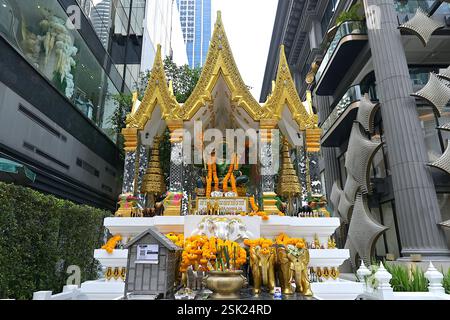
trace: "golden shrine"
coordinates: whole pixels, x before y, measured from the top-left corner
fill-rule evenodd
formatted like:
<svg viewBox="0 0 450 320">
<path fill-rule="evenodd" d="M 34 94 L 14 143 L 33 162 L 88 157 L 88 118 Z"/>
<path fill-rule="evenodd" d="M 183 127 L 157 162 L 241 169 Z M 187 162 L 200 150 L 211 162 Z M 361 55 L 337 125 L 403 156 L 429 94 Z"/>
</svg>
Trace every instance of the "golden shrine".
<svg viewBox="0 0 450 320">
<path fill-rule="evenodd" d="M 166 283 L 162 291 L 165 296 L 182 287 L 186 288 L 183 294 L 203 291 L 205 286 L 212 291 L 212 298 L 222 299 L 239 298 L 241 288 L 248 282 L 254 294 L 313 295 L 312 284 L 323 280 L 337 281 L 339 274 L 338 268 L 349 255 L 347 250 L 337 249 L 332 234 L 339 225 L 339 219 L 330 217 L 321 189 L 317 166 L 310 166 L 310 162 L 318 160 L 320 133 L 309 92 L 304 103 L 298 95 L 282 45 L 280 52 L 277 74 L 271 92 L 264 104 L 257 103 L 242 79 L 233 57 L 219 11 L 206 61 L 195 89 L 184 104 L 176 100 L 171 83 L 167 81 L 159 46 L 142 102 L 135 95 L 132 110 L 126 119 L 126 127 L 123 131 L 125 158 L 123 186 L 116 217 L 105 219 L 105 225 L 114 237 L 93 255 L 108 269 L 107 275 L 122 274 L 126 268 L 126 278 L 136 277 L 136 270 L 142 270 L 141 275 L 152 274 L 152 262 L 160 246 L 149 240 L 161 242 L 179 262 L 167 268 L 176 279 L 173 286 Z M 161 158 L 163 138 L 170 148 L 169 172 L 164 172 Z M 147 295 L 157 278 L 141 279 L 149 288 L 143 291 Z M 147 251 L 149 261 L 141 262 L 132 251 L 136 246 L 145 261 Z M 109 276 L 108 281 L 124 281 L 123 278 Z M 125 245 L 124 249 L 113 249 L 119 242 Z M 125 296 L 144 294 L 141 292 L 127 293 L 125 288 Z"/>
<path fill-rule="evenodd" d="M 247 197 L 254 206 L 246 208 L 247 212 L 263 211 L 267 214 L 280 214 L 280 198 L 296 196 L 300 199 L 312 190 L 310 172 L 304 172 L 301 189 L 298 178 L 294 184 L 281 187 L 283 193 L 277 195 L 275 182 L 280 172 L 269 169 L 267 163 L 278 162 L 280 151 L 272 149 L 283 141 L 284 155 L 288 156 L 293 149 L 303 152 L 306 163 L 309 156 L 319 153 L 320 130 L 317 126 L 317 116 L 313 113 L 311 99 L 303 103 L 298 95 L 282 45 L 277 74 L 271 93 L 264 104 L 257 103 L 242 79 L 233 57 L 219 11 L 206 61 L 195 89 L 185 103 L 177 103 L 172 87 L 166 78 L 160 47 L 158 49 L 145 94 L 141 102 L 135 99 L 132 111 L 126 118 L 126 127 L 122 132 L 125 139 L 124 147 L 126 155 L 121 205 L 117 213 L 118 217 L 136 215 L 136 204 L 143 210 L 147 205 L 154 206 L 154 196 L 165 194 L 165 183 L 162 171 L 157 164 L 159 155 L 155 147 L 166 129 L 170 130 L 171 153 L 167 195 L 164 201 L 164 215 L 184 215 L 195 212 L 196 197 Z M 246 169 L 252 173 L 241 178 L 251 184 L 252 193 L 236 181 L 236 174 L 247 159 L 243 159 L 232 150 L 225 169 L 219 178 L 215 153 L 222 150 L 210 149 L 207 155 L 203 133 L 209 129 L 219 130 L 225 138 L 227 130 L 253 130 L 255 134 L 246 136 L 244 155 L 254 146 L 259 147 L 257 163 L 252 164 Z M 197 178 L 204 181 L 196 188 L 188 188 L 184 185 L 183 174 L 186 170 L 186 149 L 197 148 L 204 157 L 200 164 L 204 168 Z M 195 135 L 201 139 L 196 145 L 190 141 Z M 290 174 L 298 172 L 291 164 Z M 201 133 L 195 132 L 199 122 L 201 127 Z M 286 192 L 286 187 L 293 188 L 294 192 Z M 284 181 L 287 177 L 280 175 L 279 180 Z M 200 194 L 191 189 L 201 190 Z"/>
</svg>

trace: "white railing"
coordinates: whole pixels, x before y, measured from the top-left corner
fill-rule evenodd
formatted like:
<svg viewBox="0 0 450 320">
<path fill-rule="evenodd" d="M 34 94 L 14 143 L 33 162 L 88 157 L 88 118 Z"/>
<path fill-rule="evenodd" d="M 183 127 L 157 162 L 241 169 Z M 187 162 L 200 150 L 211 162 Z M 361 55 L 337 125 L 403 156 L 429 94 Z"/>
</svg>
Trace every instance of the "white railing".
<svg viewBox="0 0 450 320">
<path fill-rule="evenodd" d="M 366 300 L 450 300 L 450 295 L 445 293 L 445 290 L 442 283 L 443 281 L 443 274 L 436 269 L 430 261 L 428 269 L 424 274 L 428 281 L 428 292 L 394 292 L 394 291 L 390 283 L 392 276 L 386 269 L 382 262 L 374 275 L 377 282 L 376 288 L 371 287 L 366 283 L 364 294 L 359 295 L 357 299 Z M 360 279 L 364 279 L 373 273 L 361 262 L 361 265 L 357 272 Z"/>
<path fill-rule="evenodd" d="M 77 300 L 78 295 L 80 294 L 79 287 L 76 285 L 67 285 L 63 287 L 63 292 L 58 294 L 52 294 L 52 291 L 42 291 L 34 292 L 33 295 L 33 300 Z"/>
</svg>

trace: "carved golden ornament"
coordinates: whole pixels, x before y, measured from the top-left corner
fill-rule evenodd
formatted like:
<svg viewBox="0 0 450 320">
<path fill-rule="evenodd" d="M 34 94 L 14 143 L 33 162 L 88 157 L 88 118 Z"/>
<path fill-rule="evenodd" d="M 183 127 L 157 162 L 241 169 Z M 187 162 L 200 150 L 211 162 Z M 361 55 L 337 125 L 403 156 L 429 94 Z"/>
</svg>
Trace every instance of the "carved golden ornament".
<svg viewBox="0 0 450 320">
<path fill-rule="evenodd" d="M 314 61 L 311 65 L 310 71 L 308 73 L 305 80 L 307 84 L 311 84 L 314 82 L 316 73 L 317 73 L 318 69 L 320 65 L 317 61 Z"/>
<path fill-rule="evenodd" d="M 170 142 L 173 143 L 181 142 L 183 139 L 183 132 L 184 134 L 183 125 L 183 120 L 179 119 L 175 120 L 173 119 L 169 119 L 171 120 L 166 120 L 166 123 L 168 128 L 170 132 Z"/>
<path fill-rule="evenodd" d="M 301 193 L 301 189 L 298 176 L 294 168 L 290 157 L 289 150 L 289 145 L 286 139 L 283 142 L 281 158 L 282 162 L 281 163 L 279 174 L 278 187 L 277 191 L 278 195 L 285 197 L 289 197 L 297 195 Z"/>
<path fill-rule="evenodd" d="M 138 130 L 135 128 L 123 128 L 121 133 L 124 137 L 124 148 L 125 152 L 132 152 L 136 150 L 139 139 L 138 138 Z"/>
<path fill-rule="evenodd" d="M 320 142 L 322 131 L 322 129 L 318 128 L 314 128 L 316 129 L 307 129 L 306 132 L 306 151 L 309 152 L 320 152 Z"/>
<path fill-rule="evenodd" d="M 119 278 L 124 281 L 125 281 L 126 275 L 126 268 L 124 267 L 108 267 L 105 273 L 105 277 L 107 281 L 113 280 L 111 279 L 118 280 Z"/>
<path fill-rule="evenodd" d="M 149 161 L 146 172 L 143 178 L 141 191 L 142 193 L 162 195 L 166 190 L 165 180 L 160 160 L 160 154 L 159 149 L 160 141 L 159 137 L 155 137 L 154 142 L 152 147 Z"/>
</svg>

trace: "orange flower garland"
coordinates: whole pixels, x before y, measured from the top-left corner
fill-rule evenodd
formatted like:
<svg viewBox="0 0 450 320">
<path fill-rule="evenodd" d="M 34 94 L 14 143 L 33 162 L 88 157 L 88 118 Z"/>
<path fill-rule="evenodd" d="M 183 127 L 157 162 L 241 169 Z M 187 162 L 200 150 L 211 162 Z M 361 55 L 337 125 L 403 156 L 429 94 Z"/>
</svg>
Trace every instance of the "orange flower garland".
<svg viewBox="0 0 450 320">
<path fill-rule="evenodd" d="M 254 247 L 258 246 L 262 248 L 261 249 L 260 253 L 266 255 L 270 253 L 270 247 L 272 247 L 274 243 L 271 239 L 261 238 L 259 238 L 254 240 L 250 240 L 248 239 L 244 240 L 244 244 L 251 248 Z"/>
<path fill-rule="evenodd" d="M 172 233 L 165 234 L 165 236 L 178 246 L 182 248 L 184 247 L 184 236 L 183 234 L 179 234 L 171 232 Z"/>
<path fill-rule="evenodd" d="M 191 265 L 194 270 L 203 270 L 207 271 L 212 270 L 216 270 L 216 264 L 215 266 L 217 250 L 222 250 L 225 246 L 229 254 L 230 262 L 233 269 L 240 269 L 242 265 L 246 263 L 247 259 L 246 252 L 238 243 L 227 240 L 226 241 L 213 237 L 209 238 L 205 236 L 194 236 L 185 240 L 184 250 L 182 253 L 182 259 L 180 269 L 181 272 L 185 272 Z"/>
<path fill-rule="evenodd" d="M 301 238 L 290 238 L 287 234 L 283 233 L 276 238 L 276 243 L 280 245 L 285 245 L 285 246 L 289 245 L 293 245 L 297 248 L 299 249 L 303 249 L 307 247 L 305 239 Z"/>
</svg>

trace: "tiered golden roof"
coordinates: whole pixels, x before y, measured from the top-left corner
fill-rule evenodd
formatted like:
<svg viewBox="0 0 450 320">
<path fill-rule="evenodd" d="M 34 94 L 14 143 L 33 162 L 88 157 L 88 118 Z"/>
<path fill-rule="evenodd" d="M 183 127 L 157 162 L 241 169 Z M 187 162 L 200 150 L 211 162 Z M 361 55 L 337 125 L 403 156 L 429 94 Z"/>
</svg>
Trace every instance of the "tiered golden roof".
<svg viewBox="0 0 450 320">
<path fill-rule="evenodd" d="M 293 166 L 290 156 L 289 151 L 289 145 L 287 140 L 285 139 L 283 143 L 282 149 L 281 160 L 281 165 L 279 173 L 278 188 L 278 192 L 277 192 L 279 196 L 288 197 L 299 195 L 301 193 L 301 189 L 298 177 L 296 171 Z"/>
<path fill-rule="evenodd" d="M 317 127 L 317 115 L 309 114 L 299 97 L 288 65 L 283 45 L 280 49 L 280 56 L 277 74 L 272 92 L 265 103 L 261 105 L 254 99 L 240 74 L 231 51 L 222 20 L 219 11 L 211 40 L 206 61 L 197 84 L 187 101 L 183 105 L 177 102 L 170 85 L 168 85 L 161 54 L 161 49 L 159 45 L 144 97 L 139 107 L 127 116 L 127 128 L 135 128 L 142 130 L 151 117 L 157 105 L 161 111 L 161 118 L 165 120 L 175 120 L 190 121 L 201 108 L 213 102 L 212 93 L 219 77 L 223 78 L 231 94 L 230 99 L 236 107 L 244 109 L 254 121 L 273 119 L 280 120 L 285 106 L 289 109 L 300 130 L 311 129 Z"/>
<path fill-rule="evenodd" d="M 144 176 L 142 185 L 141 190 L 142 193 L 161 195 L 166 191 L 166 188 L 164 176 L 160 161 L 160 157 L 159 146 L 160 141 L 159 137 L 155 137 L 153 145 L 151 149 L 150 157 L 146 172 Z"/>
</svg>

